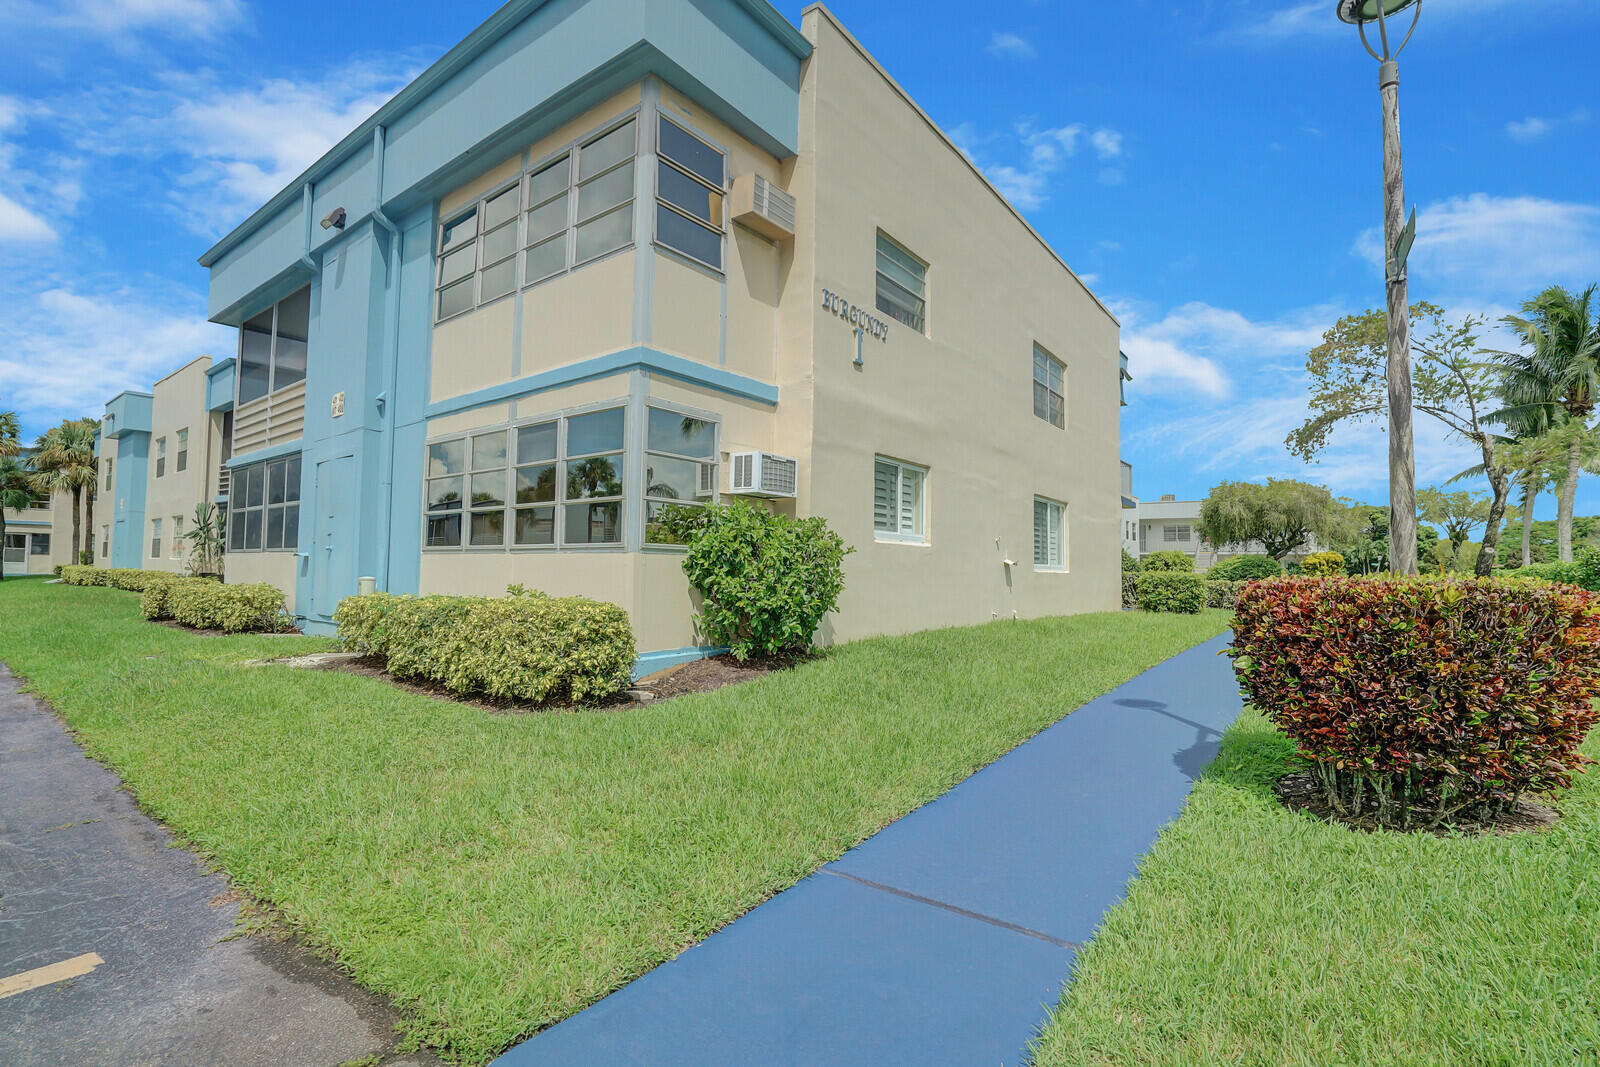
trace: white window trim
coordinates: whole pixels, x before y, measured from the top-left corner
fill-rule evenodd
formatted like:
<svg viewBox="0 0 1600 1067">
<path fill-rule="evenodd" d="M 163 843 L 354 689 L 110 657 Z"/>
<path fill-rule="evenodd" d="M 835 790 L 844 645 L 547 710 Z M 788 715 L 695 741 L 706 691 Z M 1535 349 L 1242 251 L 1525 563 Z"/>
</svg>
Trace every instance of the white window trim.
<svg viewBox="0 0 1600 1067">
<path fill-rule="evenodd" d="M 281 391 L 306 382 L 306 374 L 302 374 L 301 378 L 281 386 L 277 384 L 277 344 L 279 336 L 279 321 L 282 305 L 297 296 L 303 290 L 308 291 L 307 368 L 309 372 L 310 352 L 309 324 L 311 293 L 312 286 L 308 284 L 293 290 L 270 305 L 272 316 L 267 366 L 268 372 L 267 391 L 260 396 L 245 400 L 239 399 L 243 383 L 243 362 L 244 325 L 268 309 L 264 308 L 242 320 L 237 330 L 235 358 L 234 407 L 267 401 Z"/>
<path fill-rule="evenodd" d="M 1051 427 L 1066 431 L 1068 413 L 1067 409 L 1068 369 L 1066 363 L 1036 341 L 1033 346 L 1033 357 L 1030 362 L 1030 380 L 1031 386 L 1043 385 L 1047 394 L 1045 415 L 1041 415 L 1035 410 L 1033 415 Z M 1049 397 L 1060 397 L 1062 421 L 1059 425 L 1050 419 L 1048 411 Z M 1050 366 L 1059 367 L 1061 380 L 1061 391 L 1058 395 L 1049 387 L 1048 372 Z M 1041 384 L 1036 375 L 1037 370 L 1036 361 L 1041 354 L 1048 362 L 1046 381 Z M 1032 402 L 1032 390 L 1030 386 L 1030 405 Z"/>
<path fill-rule="evenodd" d="M 888 316 L 893 322 L 925 337 L 930 336 L 931 319 L 930 314 L 931 302 L 930 263 L 884 230 L 879 228 L 874 231 L 874 308 L 877 312 Z M 893 285 L 902 289 L 906 288 L 887 276 L 878 268 L 879 240 L 885 241 L 922 266 L 922 293 L 920 297 L 923 304 L 920 328 L 904 322 L 890 311 L 879 306 L 877 300 L 878 278 L 883 275 Z M 911 293 L 914 298 L 919 294 Z"/>
<path fill-rule="evenodd" d="M 1034 547 L 1035 553 L 1034 569 L 1038 573 L 1068 573 L 1067 530 L 1067 506 L 1064 502 L 1043 496 L 1034 496 L 1034 507 L 1042 503 L 1054 511 L 1047 513 L 1047 520 L 1051 514 L 1055 523 L 1059 556 L 1059 562 L 1041 564 L 1037 562 L 1037 543 Z"/>
<path fill-rule="evenodd" d="M 922 493 L 920 503 L 922 526 L 922 534 L 880 530 L 873 519 L 873 539 L 877 542 L 928 546 L 931 542 L 928 468 L 878 453 L 874 458 L 873 476 L 875 481 L 877 464 L 881 462 L 895 465 L 898 469 L 896 479 L 896 497 L 897 507 L 903 491 L 903 473 L 908 469 L 919 472 L 922 477 Z"/>
<path fill-rule="evenodd" d="M 230 504 L 222 515 L 225 552 L 233 554 L 252 554 L 297 553 L 299 537 L 298 517 L 304 502 L 299 495 L 292 501 L 287 499 L 288 487 L 287 467 L 289 460 L 300 458 L 303 479 L 305 458 L 303 452 L 284 455 L 229 469 L 230 481 Z M 296 507 L 296 545 L 267 548 L 268 514 L 275 509 L 282 509 L 286 515 L 285 535 L 288 531 L 287 516 L 290 504 Z M 232 547 L 231 533 L 234 516 L 238 515 L 242 523 L 250 512 L 259 512 L 261 516 L 261 542 L 258 548 Z M 263 468 L 262 504 L 252 507 L 243 504 L 244 495 L 240 476 L 255 466 Z M 270 491 L 270 467 L 280 463 L 286 466 L 286 500 L 280 504 L 268 503 Z M 301 493 L 302 482 L 295 482 L 295 493 Z M 239 502 L 232 499 L 233 493 L 239 495 Z"/>
<path fill-rule="evenodd" d="M 659 455 L 704 465 L 708 463 L 715 468 L 712 495 L 707 501 L 669 501 L 664 498 L 648 496 L 648 479 L 640 485 L 641 512 L 641 550 L 686 553 L 688 546 L 648 541 L 648 516 L 650 503 L 686 503 L 690 506 L 720 503 L 720 488 L 722 472 L 725 468 L 722 458 L 722 423 L 720 415 L 669 401 L 646 397 L 643 406 L 644 414 L 640 437 L 640 451 L 647 466 L 650 455 Z M 648 445 L 648 429 L 649 411 L 653 408 L 708 422 L 713 426 L 713 445 L 710 459 L 650 449 Z"/>
</svg>

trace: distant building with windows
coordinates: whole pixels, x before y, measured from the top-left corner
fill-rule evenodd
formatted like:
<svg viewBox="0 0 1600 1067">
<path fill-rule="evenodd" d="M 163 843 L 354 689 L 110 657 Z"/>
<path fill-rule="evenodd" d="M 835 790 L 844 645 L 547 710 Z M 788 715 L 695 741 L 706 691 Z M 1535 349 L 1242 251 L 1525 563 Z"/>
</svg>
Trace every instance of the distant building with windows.
<svg viewBox="0 0 1600 1067">
<path fill-rule="evenodd" d="M 1214 546 L 1201 537 L 1199 528 L 1202 500 L 1177 500 L 1173 494 L 1164 494 L 1154 501 L 1133 501 L 1133 507 L 1124 506 L 1124 517 L 1136 534 L 1137 549 L 1130 549 L 1130 553 L 1141 559 L 1155 551 L 1170 550 L 1180 551 L 1194 558 L 1196 569 L 1205 570 L 1219 562 L 1240 555 L 1267 555 L 1265 546 L 1256 541 Z M 1315 537 L 1287 558 L 1296 561 L 1311 553 L 1324 550 Z"/>
<path fill-rule="evenodd" d="M 4 534 L 0 541 L 0 575 L 7 577 L 52 574 L 54 566 L 72 563 L 72 529 L 73 499 L 70 492 L 60 491 L 38 496 L 29 508 L 4 510 Z M 24 449 L 17 458 L 24 467 L 31 468 L 33 449 Z"/>
<path fill-rule="evenodd" d="M 211 319 L 240 329 L 236 358 L 209 368 L 200 415 L 188 415 L 190 457 L 203 439 L 217 474 L 202 490 L 229 504 L 228 579 L 280 585 L 310 631 L 327 631 L 335 607 L 366 575 L 391 592 L 501 594 L 509 583 L 612 601 L 629 610 L 647 666 L 704 654 L 678 547 L 661 543 L 661 508 L 745 497 L 787 514 L 825 516 L 852 546 L 842 607 L 819 640 L 1111 608 L 1119 604 L 1117 454 L 1123 372 L 1117 319 L 825 7 L 808 7 L 797 30 L 763 0 L 512 0 L 207 253 Z M 173 463 L 178 424 L 146 396 L 142 446 L 115 428 L 119 465 Z M 143 537 L 170 539 L 178 498 L 159 504 L 149 475 Z"/>
</svg>

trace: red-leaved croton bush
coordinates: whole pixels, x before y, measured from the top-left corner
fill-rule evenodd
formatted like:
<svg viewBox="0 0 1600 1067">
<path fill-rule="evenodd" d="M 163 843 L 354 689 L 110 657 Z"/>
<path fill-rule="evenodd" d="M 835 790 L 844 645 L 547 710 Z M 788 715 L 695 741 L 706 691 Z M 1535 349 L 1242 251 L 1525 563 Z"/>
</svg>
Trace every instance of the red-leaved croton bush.
<svg viewBox="0 0 1600 1067">
<path fill-rule="evenodd" d="M 1330 577 L 1273 579 L 1249 584 L 1238 597 L 1231 654 L 1245 697 L 1296 742 L 1320 778 L 1333 808 L 1347 815 L 1370 814 L 1381 824 L 1405 829 L 1436 826 L 1466 813 L 1478 817 L 1504 810 L 1525 794 L 1548 794 L 1565 787 L 1588 760 L 1578 749 L 1597 717 L 1593 702 L 1600 689 L 1600 597 L 1575 587 L 1495 580 Z"/>
</svg>

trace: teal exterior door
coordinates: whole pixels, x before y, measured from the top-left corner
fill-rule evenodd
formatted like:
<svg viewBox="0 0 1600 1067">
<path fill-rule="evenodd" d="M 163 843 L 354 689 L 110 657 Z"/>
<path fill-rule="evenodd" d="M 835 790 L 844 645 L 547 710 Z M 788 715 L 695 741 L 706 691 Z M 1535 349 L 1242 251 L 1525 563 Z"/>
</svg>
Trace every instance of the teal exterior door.
<svg viewBox="0 0 1600 1067">
<path fill-rule="evenodd" d="M 320 461 L 315 466 L 315 487 L 314 538 L 310 554 L 312 601 L 307 615 L 322 621 L 329 621 L 340 600 L 356 592 L 356 558 L 354 458 L 348 455 Z M 341 511 L 346 518 L 340 522 Z"/>
</svg>

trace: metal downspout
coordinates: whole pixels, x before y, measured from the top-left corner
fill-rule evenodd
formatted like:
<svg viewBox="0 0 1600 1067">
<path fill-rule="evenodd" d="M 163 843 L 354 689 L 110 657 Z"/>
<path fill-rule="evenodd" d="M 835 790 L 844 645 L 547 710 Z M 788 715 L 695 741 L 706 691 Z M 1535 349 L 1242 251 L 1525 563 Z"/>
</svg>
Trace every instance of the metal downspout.
<svg viewBox="0 0 1600 1067">
<path fill-rule="evenodd" d="M 400 343 L 400 259 L 402 240 L 398 227 L 387 217 L 382 208 L 386 131 L 384 125 L 374 127 L 375 188 L 372 213 L 375 221 L 389 232 L 390 253 L 388 267 L 388 307 L 386 322 L 390 335 L 389 351 L 384 365 L 383 390 L 379 397 L 381 426 L 385 443 L 381 453 L 380 493 L 383 509 L 382 536 L 379 543 L 378 570 L 379 587 L 386 591 L 390 588 L 390 547 L 392 539 L 393 507 L 392 496 L 396 430 L 393 406 L 397 380 Z"/>
</svg>

